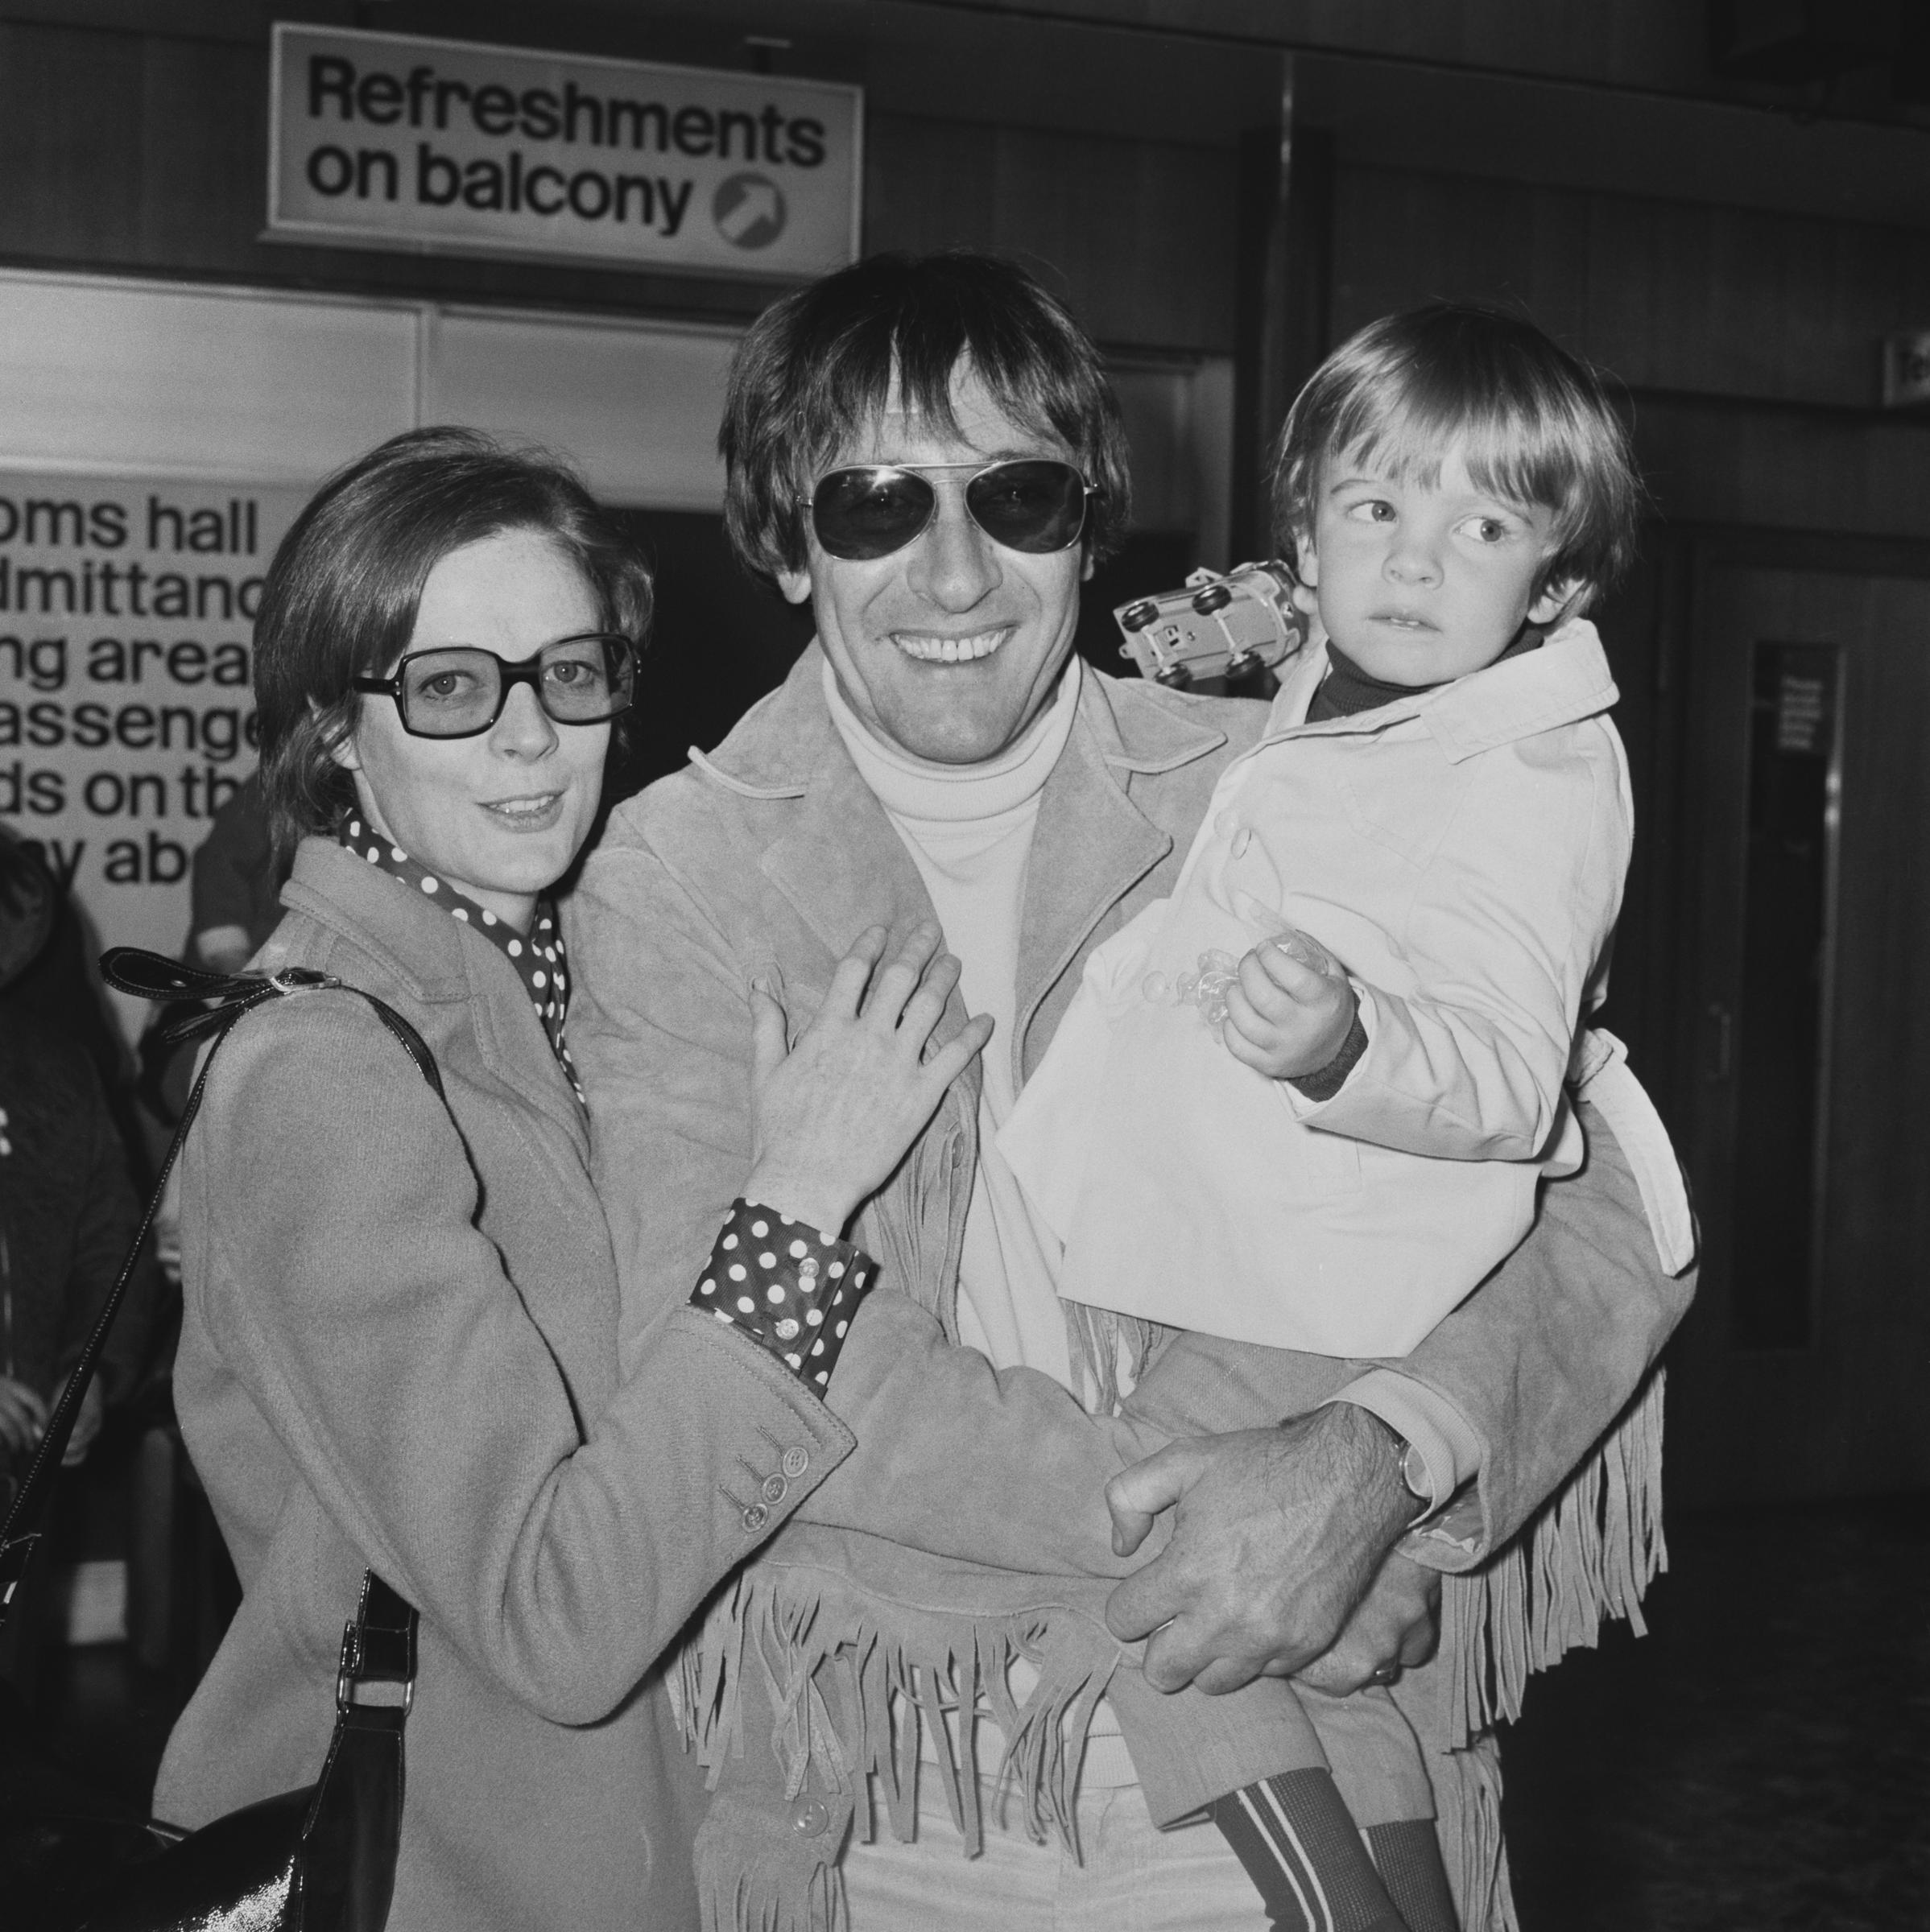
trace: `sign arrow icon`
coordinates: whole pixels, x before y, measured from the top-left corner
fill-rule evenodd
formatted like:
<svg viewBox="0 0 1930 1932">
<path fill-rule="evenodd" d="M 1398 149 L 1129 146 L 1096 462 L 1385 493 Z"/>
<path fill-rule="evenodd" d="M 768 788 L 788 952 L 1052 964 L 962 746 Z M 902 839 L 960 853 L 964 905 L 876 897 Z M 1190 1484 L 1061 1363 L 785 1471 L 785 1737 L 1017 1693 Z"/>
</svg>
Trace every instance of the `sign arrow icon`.
<svg viewBox="0 0 1930 1932">
<path fill-rule="evenodd" d="M 739 247 L 759 247 L 775 237 L 783 225 L 785 213 L 783 197 L 775 185 L 758 176 L 742 176 L 729 185 L 738 190 L 735 200 L 716 213 L 716 224 L 721 236 Z"/>
</svg>

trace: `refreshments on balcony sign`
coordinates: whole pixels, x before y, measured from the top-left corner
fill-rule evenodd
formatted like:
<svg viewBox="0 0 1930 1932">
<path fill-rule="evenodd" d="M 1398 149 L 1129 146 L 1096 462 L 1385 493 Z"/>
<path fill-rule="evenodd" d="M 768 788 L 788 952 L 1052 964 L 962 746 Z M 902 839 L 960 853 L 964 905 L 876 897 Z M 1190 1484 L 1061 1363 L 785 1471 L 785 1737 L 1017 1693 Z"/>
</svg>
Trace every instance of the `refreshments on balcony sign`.
<svg viewBox="0 0 1930 1932">
<path fill-rule="evenodd" d="M 568 258 L 627 269 L 804 278 L 855 259 L 859 238 L 862 94 L 853 86 L 283 23 L 273 29 L 267 235 L 270 238 L 364 247 Z"/>
</svg>

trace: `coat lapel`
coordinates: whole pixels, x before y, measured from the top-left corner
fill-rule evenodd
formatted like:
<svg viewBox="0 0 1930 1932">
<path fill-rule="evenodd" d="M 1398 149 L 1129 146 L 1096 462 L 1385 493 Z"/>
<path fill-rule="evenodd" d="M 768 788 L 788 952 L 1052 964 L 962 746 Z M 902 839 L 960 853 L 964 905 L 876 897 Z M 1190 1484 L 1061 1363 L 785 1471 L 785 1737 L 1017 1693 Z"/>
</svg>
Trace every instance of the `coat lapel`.
<svg viewBox="0 0 1930 1932">
<path fill-rule="evenodd" d="M 792 824 L 763 855 L 762 870 L 824 946 L 831 960 L 841 957 L 862 929 L 877 923 L 900 931 L 923 919 L 936 923 L 936 914 L 914 862 L 883 809 L 861 777 L 834 729 L 827 729 L 812 778 L 797 805 Z"/>
<path fill-rule="evenodd" d="M 1130 720 L 1122 718 L 1110 694 L 1115 690 L 1082 667 L 1079 706 L 1072 731 L 1044 792 L 1027 871 L 1017 986 L 1015 1076 L 1023 1080 L 1025 1042 L 1037 1009 L 1130 891 L 1174 849 L 1172 832 L 1146 817 L 1127 794 L 1130 774 L 1162 772 L 1206 756 L 1225 743 L 1225 734 L 1140 703 Z"/>
</svg>

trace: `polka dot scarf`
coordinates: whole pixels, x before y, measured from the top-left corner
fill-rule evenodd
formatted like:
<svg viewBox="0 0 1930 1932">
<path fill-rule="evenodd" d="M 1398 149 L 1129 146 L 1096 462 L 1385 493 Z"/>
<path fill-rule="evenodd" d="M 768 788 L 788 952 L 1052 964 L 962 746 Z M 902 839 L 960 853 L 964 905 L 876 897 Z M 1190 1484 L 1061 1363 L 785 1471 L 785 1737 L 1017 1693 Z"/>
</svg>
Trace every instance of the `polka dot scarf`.
<svg viewBox="0 0 1930 1932">
<path fill-rule="evenodd" d="M 480 931 L 510 961 L 531 999 L 532 1008 L 580 1103 L 586 1104 L 564 1038 L 568 989 L 563 943 L 554 905 L 546 898 L 537 899 L 530 933 L 526 936 L 420 865 L 397 845 L 374 833 L 358 815 L 350 813 L 341 821 L 337 835 L 345 848 L 443 907 L 453 919 Z"/>
<path fill-rule="evenodd" d="M 875 1265 L 853 1244 L 829 1239 L 807 1226 L 741 1199 L 733 1203 L 691 1304 L 745 1331 L 818 1393 L 827 1385 L 858 1304 L 871 1284 Z"/>
</svg>

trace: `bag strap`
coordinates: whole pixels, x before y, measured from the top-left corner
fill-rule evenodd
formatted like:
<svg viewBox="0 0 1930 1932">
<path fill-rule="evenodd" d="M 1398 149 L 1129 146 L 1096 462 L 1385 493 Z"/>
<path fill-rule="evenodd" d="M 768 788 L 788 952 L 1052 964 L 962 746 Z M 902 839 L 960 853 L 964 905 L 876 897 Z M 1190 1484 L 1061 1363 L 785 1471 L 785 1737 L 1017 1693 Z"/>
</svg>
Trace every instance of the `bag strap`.
<svg viewBox="0 0 1930 1932">
<path fill-rule="evenodd" d="M 447 1101 L 433 1055 L 413 1026 L 377 997 L 312 968 L 291 968 L 267 977 L 212 974 L 138 948 L 116 947 L 102 956 L 102 977 L 116 989 L 155 1001 L 210 1000 L 214 1005 L 167 1029 L 163 1037 L 172 1044 L 208 1034 L 214 1036 L 164 1157 L 152 1195 L 125 1261 L 48 1421 L 31 1463 L 0 1528 L 0 1630 L 5 1629 L 20 1583 L 43 1534 L 56 1480 L 82 1402 L 121 1307 L 139 1253 L 157 1216 L 177 1156 L 196 1114 L 218 1046 L 244 1014 L 269 1001 L 307 991 L 337 988 L 358 993 L 405 1050 L 437 1097 Z M 415 1612 L 370 1571 L 366 1579 L 357 1620 L 345 1636 L 344 1683 L 365 1681 L 349 1674 L 349 1634 L 362 1630 L 365 1641 L 356 1654 L 375 1657 L 381 1666 L 367 1681 L 397 1681 L 390 1637 L 406 1614 L 407 1678 L 413 1679 Z"/>
</svg>

